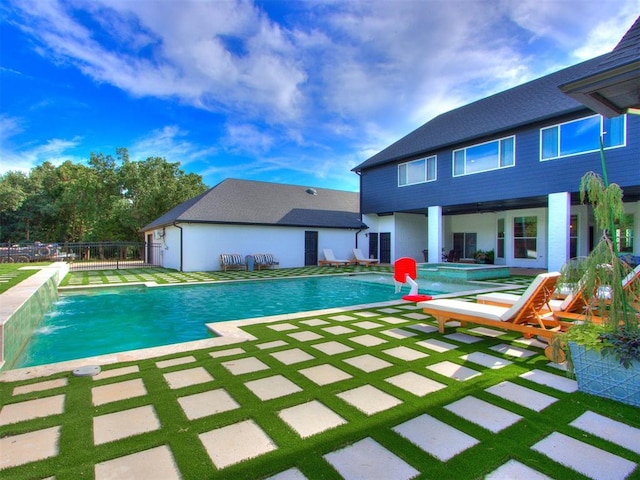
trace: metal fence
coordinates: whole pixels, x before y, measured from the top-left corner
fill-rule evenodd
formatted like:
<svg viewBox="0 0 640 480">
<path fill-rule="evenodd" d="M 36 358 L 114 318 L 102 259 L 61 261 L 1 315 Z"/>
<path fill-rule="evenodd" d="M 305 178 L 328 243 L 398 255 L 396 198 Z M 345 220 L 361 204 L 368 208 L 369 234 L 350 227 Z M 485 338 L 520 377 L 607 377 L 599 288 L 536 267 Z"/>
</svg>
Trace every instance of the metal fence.
<svg viewBox="0 0 640 480">
<path fill-rule="evenodd" d="M 38 242 L 33 244 L 0 244 L 0 263 L 24 263 L 44 261 L 65 261 L 69 263 L 72 270 L 88 270 L 134 268 L 158 267 L 162 265 L 161 257 L 162 253 L 161 244 L 157 243 L 133 242 L 106 242 L 56 243 L 42 243 Z"/>
</svg>

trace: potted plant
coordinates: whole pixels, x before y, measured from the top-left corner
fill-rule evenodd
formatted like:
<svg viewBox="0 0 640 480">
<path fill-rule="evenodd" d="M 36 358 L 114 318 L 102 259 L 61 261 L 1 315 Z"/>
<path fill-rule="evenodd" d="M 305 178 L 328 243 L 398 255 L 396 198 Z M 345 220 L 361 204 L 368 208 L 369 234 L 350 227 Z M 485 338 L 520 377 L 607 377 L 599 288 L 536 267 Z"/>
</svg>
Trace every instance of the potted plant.
<svg viewBox="0 0 640 480">
<path fill-rule="evenodd" d="M 603 177 L 591 171 L 582 177 L 580 187 L 581 201 L 587 200 L 592 205 L 594 218 L 598 229 L 603 232 L 601 239 L 589 255 L 569 262 L 569 266 L 562 269 L 559 284 L 564 285 L 579 284 L 587 305 L 583 323 L 574 326 L 565 333 L 556 337 L 554 347 L 563 349 L 568 353 L 569 369 L 575 373 L 579 390 L 617 400 L 640 407 L 640 330 L 638 324 L 639 308 L 637 299 L 640 292 L 640 280 L 625 286 L 625 278 L 632 269 L 620 259 L 616 235 L 616 225 L 623 221 L 624 213 L 621 188 L 615 183 L 608 183 L 605 162 L 601 147 Z"/>
<path fill-rule="evenodd" d="M 481 250 L 477 250 L 474 255 L 477 264 L 483 264 L 487 263 L 487 257 L 485 252 Z"/>
</svg>

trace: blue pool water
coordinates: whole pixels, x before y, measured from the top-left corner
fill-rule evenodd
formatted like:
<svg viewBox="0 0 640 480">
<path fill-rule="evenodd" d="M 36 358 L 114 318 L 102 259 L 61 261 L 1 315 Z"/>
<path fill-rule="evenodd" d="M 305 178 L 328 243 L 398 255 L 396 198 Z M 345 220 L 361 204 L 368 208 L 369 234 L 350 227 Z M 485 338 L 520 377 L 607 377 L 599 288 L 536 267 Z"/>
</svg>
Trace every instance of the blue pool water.
<svg viewBox="0 0 640 480">
<path fill-rule="evenodd" d="M 395 293 L 392 279 L 390 275 L 368 274 L 351 276 L 330 276 L 217 284 L 162 287 L 119 287 L 60 292 L 60 299 L 45 316 L 13 368 L 37 365 L 154 346 L 159 346 L 207 338 L 211 336 L 205 325 L 207 323 L 395 300 L 408 293 L 406 286 L 400 294 Z M 435 294 L 466 287 L 449 285 L 430 285 L 438 290 L 420 290 L 420 293 Z"/>
</svg>

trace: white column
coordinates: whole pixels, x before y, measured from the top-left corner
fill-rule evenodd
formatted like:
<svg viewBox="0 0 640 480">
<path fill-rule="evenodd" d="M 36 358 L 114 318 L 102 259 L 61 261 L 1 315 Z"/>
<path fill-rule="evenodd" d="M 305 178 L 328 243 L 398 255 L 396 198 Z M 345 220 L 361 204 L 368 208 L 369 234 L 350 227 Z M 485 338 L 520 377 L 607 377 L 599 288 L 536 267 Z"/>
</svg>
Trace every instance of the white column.
<svg viewBox="0 0 640 480">
<path fill-rule="evenodd" d="M 566 192 L 548 194 L 548 258 L 547 267 L 548 271 L 559 271 L 564 263 L 569 259 L 570 245 L 569 246 L 570 234 L 570 223 L 571 201 L 570 193 Z"/>
<path fill-rule="evenodd" d="M 441 263 L 441 253 L 443 246 L 443 235 L 442 212 L 442 206 L 433 206 L 428 208 L 428 263 Z"/>
</svg>

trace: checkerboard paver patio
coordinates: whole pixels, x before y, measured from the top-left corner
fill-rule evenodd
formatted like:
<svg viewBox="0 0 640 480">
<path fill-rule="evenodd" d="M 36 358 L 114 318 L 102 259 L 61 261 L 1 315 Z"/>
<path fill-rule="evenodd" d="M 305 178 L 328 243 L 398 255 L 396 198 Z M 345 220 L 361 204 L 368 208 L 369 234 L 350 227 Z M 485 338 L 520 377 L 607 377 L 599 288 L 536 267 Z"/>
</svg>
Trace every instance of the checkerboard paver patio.
<svg viewBox="0 0 640 480">
<path fill-rule="evenodd" d="M 396 436 L 394 441 L 381 442 L 376 438 L 358 436 L 328 451 L 309 453 L 329 469 L 348 479 L 415 478 L 432 461 L 444 465 L 485 441 L 483 435 L 472 436 L 431 411 L 440 409 L 460 422 L 466 422 L 499 437 L 518 427 L 523 409 L 554 416 L 555 406 L 577 391 L 575 382 L 543 361 L 531 363 L 531 358 L 542 357 L 541 345 L 506 339 L 503 332 L 473 328 L 458 332 L 448 328 L 446 337 L 434 330 L 425 318 L 399 319 L 398 308 L 387 307 L 318 318 L 289 319 L 259 327 L 271 333 L 269 340 L 259 339 L 236 346 L 226 346 L 151 361 L 157 380 L 173 393 L 171 403 L 159 409 L 154 404 L 155 386 L 144 382 L 138 363 L 105 367 L 100 375 L 86 382 L 87 400 L 94 405 L 91 428 L 97 450 L 139 438 L 140 449 L 100 460 L 95 466 L 95 479 L 124 478 L 182 478 L 180 455 L 170 444 L 148 443 L 145 439 L 164 429 L 162 413 L 172 409 L 183 417 L 185 432 L 199 425 L 193 435 L 212 466 L 213 478 L 225 478 L 226 472 L 242 464 L 268 466 L 270 457 L 289 447 L 279 444 L 277 430 L 286 428 L 298 447 L 332 431 L 348 432 L 354 422 L 367 418 L 384 418 L 387 434 Z M 588 410 L 580 417 L 555 426 L 530 447 L 532 454 L 542 455 L 590 478 L 608 478 L 598 463 L 613 462 L 620 479 L 636 470 L 640 461 L 640 429 Z M 29 423 L 38 420 L 21 414 L 10 423 L 18 432 L 0 438 L 0 471 L 58 458 L 58 444 L 65 425 L 27 431 Z M 0 422 L 39 399 L 67 398 L 68 378 L 47 379 L 13 387 L 11 401 L 0 410 Z M 520 477 L 534 480 L 549 478 L 532 463 L 509 459 L 478 476 L 495 480 Z M 308 466 L 291 463 L 281 471 L 253 472 L 257 477 L 290 480 L 317 478 Z M 453 384 L 472 392 L 444 405 L 430 401 Z M 419 463 L 406 462 L 402 448 L 410 443 L 425 454 Z M 551 452 L 556 449 L 578 448 L 587 453 L 577 462 Z M 266 418 L 253 417 L 257 410 L 247 410 L 248 399 L 258 397 Z M 614 448 L 603 449 L 588 436 L 614 444 L 625 453 L 618 455 Z M 53 420 L 66 417 L 65 408 L 45 414 Z M 304 393 L 309 384 L 318 390 L 319 398 L 308 398 Z M 584 432 L 584 438 L 566 436 L 567 429 Z M 382 378 L 376 384 L 368 382 L 372 374 Z M 492 378 L 505 371 L 509 380 Z M 402 412 L 402 421 L 394 421 L 396 411 Z M 454 348 L 426 348 L 446 344 Z"/>
</svg>

